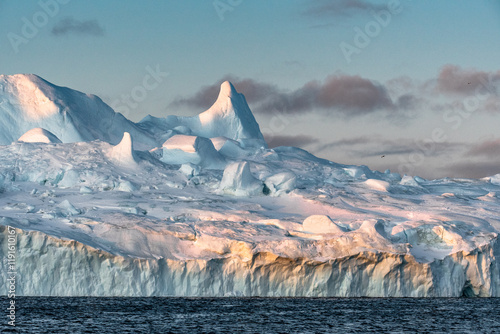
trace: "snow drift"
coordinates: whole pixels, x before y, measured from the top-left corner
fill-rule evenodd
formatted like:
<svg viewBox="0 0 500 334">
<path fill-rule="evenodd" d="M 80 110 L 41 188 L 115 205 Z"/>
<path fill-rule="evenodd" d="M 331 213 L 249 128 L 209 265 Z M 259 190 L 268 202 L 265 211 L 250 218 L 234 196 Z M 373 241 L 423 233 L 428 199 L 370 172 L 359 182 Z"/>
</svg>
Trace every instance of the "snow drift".
<svg viewBox="0 0 500 334">
<path fill-rule="evenodd" d="M 183 135 L 174 135 L 165 142 L 162 146 L 163 150 L 160 160 L 169 164 L 184 164 L 188 163 L 201 166 L 210 169 L 222 169 L 225 164 L 224 158 L 218 153 L 210 140 L 204 137 Z"/>
<path fill-rule="evenodd" d="M 39 128 L 35 128 L 30 130 L 21 136 L 21 137 L 17 140 L 21 142 L 38 143 L 62 143 L 55 135 L 48 131 L 44 129 Z"/>
<path fill-rule="evenodd" d="M 224 171 L 220 186 L 221 191 L 225 193 L 237 196 L 245 196 L 260 195 L 264 193 L 264 187 L 263 183 L 254 177 L 251 172 L 249 163 L 245 161 L 233 163 L 227 166 Z"/>
<path fill-rule="evenodd" d="M 134 152 L 133 147 L 133 141 L 129 132 L 125 132 L 122 139 L 120 143 L 110 149 L 107 153 L 108 158 L 117 164 L 125 167 L 132 168 L 137 168 L 137 158 Z"/>
</svg>

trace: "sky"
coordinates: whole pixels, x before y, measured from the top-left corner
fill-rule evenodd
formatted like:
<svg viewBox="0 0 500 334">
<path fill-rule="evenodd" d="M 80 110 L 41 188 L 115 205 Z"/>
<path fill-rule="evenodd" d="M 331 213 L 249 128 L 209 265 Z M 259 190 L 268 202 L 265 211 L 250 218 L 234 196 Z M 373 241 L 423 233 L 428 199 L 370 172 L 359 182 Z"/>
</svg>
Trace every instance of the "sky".
<svg viewBox="0 0 500 334">
<path fill-rule="evenodd" d="M 194 115 L 209 108 L 217 97 L 220 83 L 229 79 L 238 91 L 245 95 L 270 147 L 285 145 L 301 147 L 320 157 L 344 164 L 366 165 L 375 170 L 386 170 L 428 178 L 455 177 L 482 177 L 500 173 L 500 2 L 493 0 L 313 0 L 200 0 L 196 1 L 60 0 L 23 1 L 0 0 L 0 74 L 34 73 L 54 84 L 97 95 L 131 120 L 138 121 L 149 114 L 159 117 L 170 115 Z"/>
</svg>

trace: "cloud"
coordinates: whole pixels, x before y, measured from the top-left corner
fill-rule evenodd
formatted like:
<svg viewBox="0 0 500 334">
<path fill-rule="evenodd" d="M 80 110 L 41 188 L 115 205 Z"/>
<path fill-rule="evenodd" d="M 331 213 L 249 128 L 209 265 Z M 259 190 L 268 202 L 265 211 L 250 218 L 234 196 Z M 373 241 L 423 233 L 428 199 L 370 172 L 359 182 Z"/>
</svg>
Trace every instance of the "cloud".
<svg viewBox="0 0 500 334">
<path fill-rule="evenodd" d="M 224 77 L 215 84 L 203 87 L 192 96 L 178 98 L 171 103 L 169 107 L 186 107 L 207 108 L 215 101 L 219 91 L 220 82 L 227 80 L 231 81 L 237 90 L 245 95 L 254 112 L 262 114 L 270 114 L 276 111 L 289 114 L 321 111 L 333 115 L 339 115 L 347 117 L 361 116 L 379 111 L 394 112 L 401 111 L 414 106 L 417 100 L 413 95 L 400 96 L 394 103 L 384 86 L 373 81 L 358 76 L 342 75 L 331 75 L 323 81 L 314 80 L 306 83 L 300 88 L 290 91 L 283 90 L 274 85 L 250 79 L 240 79 L 229 75 Z"/>
<path fill-rule="evenodd" d="M 311 136 L 305 135 L 278 135 L 264 134 L 264 137 L 270 148 L 282 146 L 286 146 L 303 147 L 320 141 L 316 138 Z"/>
<path fill-rule="evenodd" d="M 488 140 L 473 146 L 466 152 L 466 156 L 473 156 L 496 157 L 500 157 L 500 139 L 496 139 L 494 140 Z M 500 169 L 500 164 L 499 167 Z"/>
<path fill-rule="evenodd" d="M 416 84 L 415 80 L 408 76 L 401 76 L 390 79 L 386 83 L 386 87 L 387 85 L 388 90 L 399 93 L 403 91 L 403 92 L 407 92 L 415 89 L 416 88 Z"/>
<path fill-rule="evenodd" d="M 474 178 L 479 178 L 496 175 L 500 173 L 500 159 L 497 158 L 497 161 L 486 161 L 464 162 L 456 163 L 443 167 L 447 174 L 448 175 L 454 175 L 455 177 Z"/>
<path fill-rule="evenodd" d="M 352 146 L 365 145 L 369 143 L 373 143 L 375 137 L 371 136 L 360 136 L 356 137 L 338 140 L 327 143 L 321 144 L 314 148 L 314 152 L 317 153 L 334 149 L 344 149 L 348 147 L 350 151 Z"/>
<path fill-rule="evenodd" d="M 394 99 L 398 109 L 405 110 L 429 110 L 441 113 L 448 112 L 458 113 L 462 115 L 469 114 L 476 111 L 494 113 L 500 112 L 500 71 L 482 71 L 474 69 L 464 69 L 457 65 L 447 64 L 441 68 L 435 77 L 420 83 L 407 77 L 400 77 L 387 81 L 385 85 L 389 93 Z M 406 112 L 406 117 L 411 118 L 411 112 Z"/>
<path fill-rule="evenodd" d="M 471 69 L 462 69 L 461 67 L 454 65 L 444 65 L 437 77 L 436 90 L 440 93 L 448 94 L 471 95 L 489 93 L 497 95 L 498 91 L 498 86 L 500 82 L 500 71 L 492 72 L 488 72 Z"/>
<path fill-rule="evenodd" d="M 450 164 L 443 169 L 443 165 L 452 161 L 463 162 L 463 153 L 471 146 L 467 142 L 451 141 L 439 143 L 432 143 L 411 138 L 391 138 L 380 135 L 362 135 L 338 140 L 327 143 L 321 143 L 313 144 L 307 148 L 310 152 L 318 156 L 333 159 L 339 163 L 340 156 L 343 163 L 358 165 L 367 165 L 372 169 L 383 171 L 387 169 L 403 174 L 417 175 L 432 179 L 449 176 L 462 177 L 470 177 L 480 175 L 483 171 L 471 173 L 472 169 L 468 170 L 453 169 L 456 163 Z"/>
<path fill-rule="evenodd" d="M 240 79 L 231 75 L 227 75 L 212 85 L 203 86 L 201 89 L 192 96 L 188 97 L 180 97 L 174 100 L 169 106 L 170 107 L 188 106 L 203 109 L 209 108 L 215 101 L 220 90 L 221 83 L 225 81 L 230 81 L 238 91 L 244 94 L 248 103 L 258 103 L 266 99 L 270 96 L 278 93 L 276 86 L 250 79 Z"/>
<path fill-rule="evenodd" d="M 192 96 L 178 97 L 168 107 L 195 107 L 202 110 L 209 108 L 216 99 L 221 81 L 230 80 L 238 91 L 244 94 L 251 108 L 256 114 L 271 115 L 275 113 L 288 114 L 296 114 L 317 113 L 321 115 L 342 117 L 347 119 L 369 115 L 377 115 L 393 123 L 405 123 L 420 116 L 424 111 L 444 112 L 450 110 L 459 112 L 470 106 L 465 103 L 478 102 L 476 109 L 493 113 L 500 112 L 500 93 L 497 93 L 497 87 L 500 83 L 500 71 L 490 72 L 471 70 L 464 70 L 454 65 L 446 65 L 439 72 L 436 77 L 421 83 L 406 77 L 399 77 L 389 80 L 384 84 L 356 75 L 339 74 L 331 75 L 322 80 L 312 80 L 295 89 L 287 90 L 272 84 L 248 78 L 242 79 L 232 75 L 226 75 L 213 85 L 204 86 Z M 460 93 L 462 98 L 457 98 Z"/>
<path fill-rule="evenodd" d="M 104 36 L 104 29 L 97 20 L 80 21 L 76 19 L 69 17 L 61 20 L 52 28 L 51 33 L 56 36 L 60 36 L 70 34 L 86 35 L 95 36 Z"/>
<path fill-rule="evenodd" d="M 412 94 L 404 94 L 400 96 L 396 100 L 395 104 L 397 107 L 397 109 L 406 110 L 411 110 L 415 109 L 420 105 L 423 103 L 423 99 L 420 98 Z"/>
<path fill-rule="evenodd" d="M 375 156 L 384 155 L 388 156 L 393 155 L 404 155 L 408 156 L 414 153 L 422 152 L 427 157 L 444 157 L 463 148 L 464 143 L 452 142 L 432 143 L 431 149 L 425 149 L 427 144 L 421 143 L 412 139 L 401 139 L 397 140 L 387 140 L 381 143 L 379 150 L 364 151 L 366 152 L 360 151 L 365 156 Z"/>
<path fill-rule="evenodd" d="M 316 81 L 310 81 L 297 90 L 287 93 L 280 93 L 270 97 L 270 100 L 263 104 L 260 109 L 269 111 L 275 109 L 292 113 L 308 111 L 315 109 L 326 110 L 348 116 L 357 116 L 373 112 L 383 108 L 387 109 L 391 109 L 395 106 L 391 100 L 385 88 L 381 85 L 359 76 L 339 75 L 334 75 L 327 78 L 324 82 Z"/>
<path fill-rule="evenodd" d="M 380 156 L 407 156 L 413 153 L 423 152 L 424 148 L 426 157 L 439 157 L 448 155 L 461 149 L 467 145 L 461 142 L 452 142 L 434 143 L 430 146 L 426 143 L 407 138 L 389 139 L 378 136 L 360 136 L 347 139 L 344 139 L 320 145 L 314 148 L 314 153 L 318 153 L 335 149 L 343 150 L 348 156 L 358 158 L 368 158 Z"/>
<path fill-rule="evenodd" d="M 387 5 L 380 4 L 376 4 L 366 0 L 337 0 L 333 1 L 329 0 L 315 0 L 314 2 L 310 2 L 308 8 L 302 13 L 306 16 L 317 17 L 335 17 L 335 18 L 351 16 L 359 14 L 368 13 L 379 10 L 385 9 Z"/>
</svg>

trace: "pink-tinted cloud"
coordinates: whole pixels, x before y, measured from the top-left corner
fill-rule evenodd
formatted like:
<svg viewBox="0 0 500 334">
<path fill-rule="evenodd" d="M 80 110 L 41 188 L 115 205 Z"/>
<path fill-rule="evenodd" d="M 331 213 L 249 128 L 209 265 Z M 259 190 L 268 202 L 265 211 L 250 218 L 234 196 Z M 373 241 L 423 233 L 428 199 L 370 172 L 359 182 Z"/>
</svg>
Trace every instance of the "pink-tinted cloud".
<svg viewBox="0 0 500 334">
<path fill-rule="evenodd" d="M 276 86 L 250 79 L 241 79 L 231 75 L 226 75 L 215 83 L 211 85 L 204 86 L 192 96 L 188 97 L 178 98 L 171 104 L 172 107 L 183 106 L 188 106 L 203 109 L 209 108 L 215 101 L 218 95 L 220 88 L 220 84 L 225 81 L 230 81 L 238 91 L 244 94 L 248 103 L 258 103 L 268 98 L 268 97 L 279 93 Z"/>
<path fill-rule="evenodd" d="M 358 116 L 378 111 L 382 109 L 389 110 L 397 107 L 391 100 L 384 86 L 367 79 L 358 76 L 338 75 L 327 77 L 324 82 L 316 81 L 310 81 L 298 89 L 290 92 L 281 92 L 272 96 L 258 107 L 257 111 L 267 113 L 277 109 L 282 112 L 293 113 L 305 112 L 315 110 L 325 110 L 334 114 L 341 114 L 345 116 Z"/>
<path fill-rule="evenodd" d="M 488 72 L 471 69 L 462 69 L 461 67 L 454 65 L 445 65 L 441 70 L 437 78 L 436 88 L 439 93 L 468 95 L 486 92 L 496 95 L 498 91 L 497 88 L 500 83 L 500 71 L 492 72 Z"/>
<path fill-rule="evenodd" d="M 183 106 L 196 107 L 202 109 L 208 108 L 216 99 L 221 81 L 230 80 L 238 91 L 243 93 L 254 111 L 258 113 L 267 114 L 277 111 L 284 113 L 301 113 L 319 111 L 350 117 L 363 115 L 383 110 L 388 111 L 408 108 L 415 102 L 410 95 L 402 97 L 393 103 L 384 86 L 368 79 L 359 76 L 339 75 L 329 76 L 324 82 L 316 80 L 308 82 L 298 89 L 291 91 L 286 91 L 270 84 L 250 79 L 241 79 L 230 76 L 226 76 L 220 80 L 216 84 L 202 87 L 198 92 L 189 97 L 179 98 L 172 103 L 173 107 Z"/>
</svg>

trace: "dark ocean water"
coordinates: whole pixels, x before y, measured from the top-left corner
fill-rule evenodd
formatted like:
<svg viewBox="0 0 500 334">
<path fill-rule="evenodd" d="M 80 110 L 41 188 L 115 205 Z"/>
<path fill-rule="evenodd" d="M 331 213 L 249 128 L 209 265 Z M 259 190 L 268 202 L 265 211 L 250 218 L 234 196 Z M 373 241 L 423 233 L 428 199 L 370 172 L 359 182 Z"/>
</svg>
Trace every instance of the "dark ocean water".
<svg viewBox="0 0 500 334">
<path fill-rule="evenodd" d="M 377 298 L 373 299 L 363 298 L 92 298 L 17 297 L 16 302 L 17 308 L 15 333 L 198 333 L 417 333 L 500 333 L 500 298 L 470 299 L 465 298 L 449 299 Z M 6 319 L 9 300 L 3 296 L 0 300 Z M 12 329 L 4 319 L 1 330 L 8 334 Z"/>
</svg>

